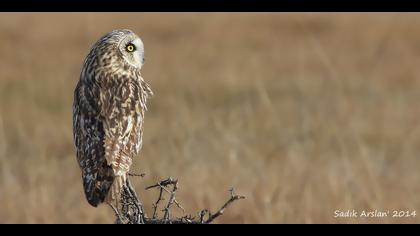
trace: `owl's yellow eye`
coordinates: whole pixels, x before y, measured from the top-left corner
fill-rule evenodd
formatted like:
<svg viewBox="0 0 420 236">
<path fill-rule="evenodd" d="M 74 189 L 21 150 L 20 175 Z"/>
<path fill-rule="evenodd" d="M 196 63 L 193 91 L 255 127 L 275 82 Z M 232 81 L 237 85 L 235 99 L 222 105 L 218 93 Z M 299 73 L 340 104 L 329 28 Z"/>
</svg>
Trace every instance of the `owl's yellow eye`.
<svg viewBox="0 0 420 236">
<path fill-rule="evenodd" d="M 133 52 L 135 50 L 135 46 L 133 44 L 129 43 L 126 47 L 126 50 L 129 52 Z"/>
</svg>

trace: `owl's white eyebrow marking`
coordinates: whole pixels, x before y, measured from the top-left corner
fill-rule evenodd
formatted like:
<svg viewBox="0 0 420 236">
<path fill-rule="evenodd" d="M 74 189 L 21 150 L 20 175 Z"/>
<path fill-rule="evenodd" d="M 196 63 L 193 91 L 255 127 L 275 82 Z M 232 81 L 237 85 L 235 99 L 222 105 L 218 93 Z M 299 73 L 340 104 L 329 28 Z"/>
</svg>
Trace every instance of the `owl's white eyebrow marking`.
<svg viewBox="0 0 420 236">
<path fill-rule="evenodd" d="M 135 45 L 137 50 L 141 52 L 144 52 L 144 46 L 142 40 L 139 38 L 137 38 L 131 42 Z"/>
</svg>

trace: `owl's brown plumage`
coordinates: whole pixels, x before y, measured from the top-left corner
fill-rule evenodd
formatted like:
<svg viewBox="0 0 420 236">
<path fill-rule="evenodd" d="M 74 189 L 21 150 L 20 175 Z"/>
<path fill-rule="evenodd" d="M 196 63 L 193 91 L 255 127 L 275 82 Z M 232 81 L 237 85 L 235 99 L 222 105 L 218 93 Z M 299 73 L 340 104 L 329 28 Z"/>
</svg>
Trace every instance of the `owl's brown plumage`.
<svg viewBox="0 0 420 236">
<path fill-rule="evenodd" d="M 114 30 L 101 38 L 92 48 L 85 60 L 79 81 L 74 92 L 73 117 L 73 131 L 77 157 L 81 169 L 85 194 L 88 201 L 93 207 L 105 201 L 111 203 L 118 199 L 123 187 L 126 183 L 133 156 L 138 154 L 142 146 L 143 124 L 147 98 L 153 94 L 149 85 L 141 78 L 140 70 L 144 61 L 144 53 L 143 44 L 139 37 L 129 30 Z"/>
</svg>

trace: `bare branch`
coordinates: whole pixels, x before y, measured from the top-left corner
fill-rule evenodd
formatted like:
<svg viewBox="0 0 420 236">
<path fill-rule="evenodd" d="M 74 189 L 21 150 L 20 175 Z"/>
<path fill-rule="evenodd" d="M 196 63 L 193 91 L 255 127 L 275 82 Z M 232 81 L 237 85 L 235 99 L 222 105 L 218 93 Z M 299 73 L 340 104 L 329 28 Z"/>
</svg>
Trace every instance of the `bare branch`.
<svg viewBox="0 0 420 236">
<path fill-rule="evenodd" d="M 184 214 L 185 212 L 185 210 L 179 202 L 175 199 L 174 198 L 174 202 L 177 207 L 183 211 Z"/>
<path fill-rule="evenodd" d="M 151 218 L 147 217 L 143 209 L 142 205 L 128 179 L 126 185 L 121 193 L 121 205 L 117 204 L 117 208 L 111 204 L 110 205 L 117 217 L 116 223 L 143 224 L 206 224 L 210 223 L 223 214 L 226 208 L 232 203 L 237 200 L 243 199 L 246 197 L 235 195 L 233 189 L 230 190 L 231 196 L 229 200 L 214 214 L 212 214 L 207 210 L 200 211 L 198 215 L 200 219 L 195 219 L 190 215 L 179 218 L 172 218 L 170 213 L 172 205 L 175 205 L 185 213 L 184 209 L 176 199 L 176 193 L 178 189 L 178 180 L 176 179 L 168 178 L 146 188 L 146 190 L 154 188 L 159 188 L 159 197 L 153 205 L 153 214 Z M 169 199 L 163 210 L 164 214 L 163 218 L 159 218 L 157 211 L 160 203 L 164 200 L 163 196 L 165 191 L 169 195 Z M 208 219 L 205 221 L 205 215 L 208 214 Z M 168 187 L 172 185 L 171 189 Z"/>
<path fill-rule="evenodd" d="M 174 204 L 180 209 L 184 212 L 185 212 L 184 208 L 182 207 L 180 203 L 176 200 L 175 195 L 178 188 L 178 180 L 175 179 L 175 180 L 170 177 L 169 178 L 158 183 L 154 185 L 150 186 L 147 187 L 146 190 L 157 187 L 161 190 L 159 192 L 159 196 L 157 200 L 153 206 L 153 211 L 154 211 L 152 219 L 157 217 L 157 212 L 158 204 L 163 200 L 163 191 L 167 192 L 170 196 L 169 200 L 166 206 L 162 211 L 164 211 L 164 219 L 168 220 L 169 218 L 170 211 L 170 207 Z M 170 185 L 174 186 L 173 187 L 171 191 L 166 187 Z"/>
<path fill-rule="evenodd" d="M 175 184 L 177 181 L 178 180 L 173 180 L 170 176 L 169 178 L 158 183 L 154 185 L 146 187 L 145 189 L 148 190 L 152 188 L 159 187 L 164 188 L 162 187 L 166 187 L 166 186 Z M 170 190 L 165 190 L 168 191 Z"/>
<path fill-rule="evenodd" d="M 206 214 L 207 212 L 208 214 L 208 210 L 205 209 L 205 210 L 200 211 L 199 215 L 200 217 L 200 223 L 203 223 L 201 224 L 205 223 L 204 218 L 204 217 Z"/>
<path fill-rule="evenodd" d="M 210 214 L 209 212 L 209 217 L 207 221 L 204 223 L 210 223 L 218 217 L 223 214 L 226 208 L 232 203 L 237 200 L 244 199 L 246 198 L 243 196 L 235 195 L 234 192 L 234 188 L 230 189 L 231 197 L 215 214 Z"/>
<path fill-rule="evenodd" d="M 122 223 L 123 221 L 121 216 L 118 211 L 112 204 L 108 203 L 107 203 L 112 209 L 114 212 L 117 218 L 116 222 Z"/>
<path fill-rule="evenodd" d="M 138 177 L 142 177 L 142 178 L 147 174 L 143 173 L 137 174 L 135 173 L 128 173 L 129 176 Z"/>
<path fill-rule="evenodd" d="M 163 192 L 163 188 L 160 188 L 158 200 L 154 203 L 153 208 L 153 214 L 152 218 L 155 219 L 156 219 L 157 215 L 157 211 L 158 205 L 160 202 L 160 201 L 164 200 L 162 196 Z"/>
<path fill-rule="evenodd" d="M 173 188 L 170 194 L 170 198 L 168 202 L 166 207 L 164 209 L 165 215 L 164 213 L 164 218 L 165 220 L 169 220 L 170 212 L 170 208 L 173 203 L 174 203 L 175 199 L 175 194 L 178 188 L 178 181 L 176 180 L 174 181 L 172 181 Z"/>
</svg>

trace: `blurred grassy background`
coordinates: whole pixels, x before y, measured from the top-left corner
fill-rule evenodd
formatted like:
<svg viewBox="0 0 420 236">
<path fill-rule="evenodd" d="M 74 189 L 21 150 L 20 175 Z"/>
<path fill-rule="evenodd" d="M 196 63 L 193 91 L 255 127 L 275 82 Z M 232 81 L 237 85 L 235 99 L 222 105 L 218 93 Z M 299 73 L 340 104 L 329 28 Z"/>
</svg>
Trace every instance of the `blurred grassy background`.
<svg viewBox="0 0 420 236">
<path fill-rule="evenodd" d="M 226 200 L 231 186 L 248 199 L 234 204 L 217 223 L 327 223 L 366 222 L 387 223 L 420 222 L 420 218 L 346 219 L 333 218 L 335 210 L 418 210 L 420 205 L 420 44 L 420 14 L 342 14 L 206 13 L 135 13 L 129 14 L 103 13 L 0 13 L 0 223 L 113 223 L 114 214 L 106 205 L 96 209 L 89 206 L 83 194 L 80 171 L 75 158 L 72 136 L 72 107 L 73 91 L 78 78 L 83 60 L 92 44 L 105 33 L 116 28 L 129 28 L 136 32 L 145 42 L 146 58 L 143 75 L 155 92 L 146 117 L 143 149 L 133 168 L 135 172 L 146 172 L 146 178 L 134 180 L 138 192 L 149 212 L 158 192 L 145 192 L 143 188 L 169 176 L 179 178 L 178 198 L 188 213 L 194 213 L 203 208 L 217 209 Z"/>
</svg>

